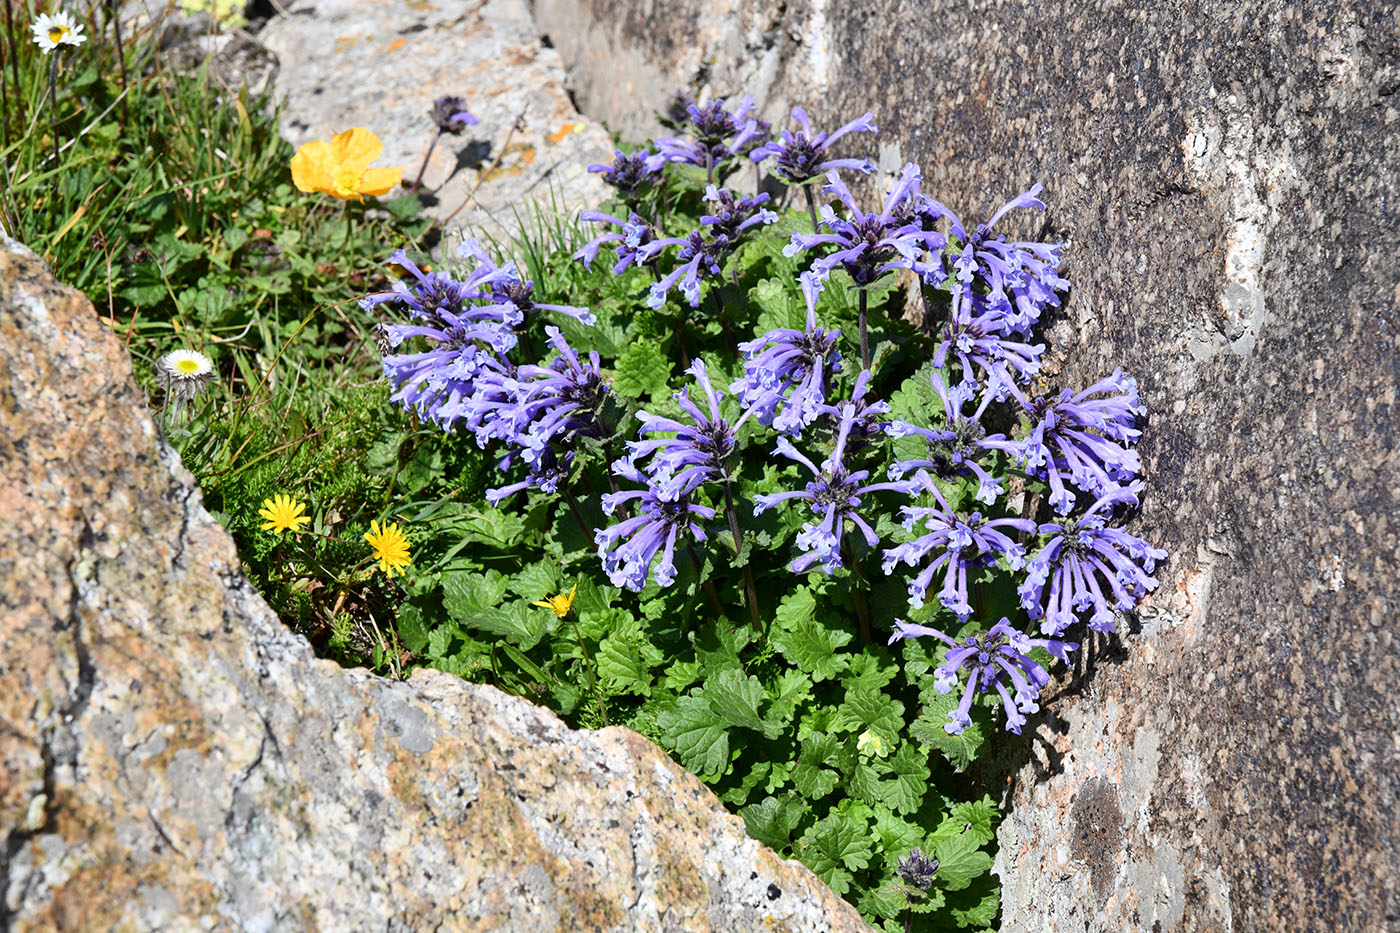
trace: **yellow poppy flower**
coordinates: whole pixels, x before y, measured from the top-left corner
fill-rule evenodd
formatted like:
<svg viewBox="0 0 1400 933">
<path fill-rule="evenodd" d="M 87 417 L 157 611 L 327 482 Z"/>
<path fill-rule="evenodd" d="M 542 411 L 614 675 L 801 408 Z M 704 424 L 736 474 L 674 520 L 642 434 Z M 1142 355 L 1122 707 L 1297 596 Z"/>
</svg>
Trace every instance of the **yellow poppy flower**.
<svg viewBox="0 0 1400 933">
<path fill-rule="evenodd" d="M 360 200 L 366 195 L 378 197 L 387 193 L 402 180 L 403 168 L 369 168 L 370 163 L 379 157 L 383 148 L 377 136 L 366 128 L 356 127 L 335 135 L 330 143 L 318 140 L 304 144 L 291 159 L 290 166 L 294 182 L 300 191 L 325 193 L 342 200 Z"/>
<path fill-rule="evenodd" d="M 563 618 L 571 611 L 577 588 L 576 583 L 567 595 L 562 593 L 541 601 L 535 601 L 532 605 L 550 609 L 556 617 Z"/>
<path fill-rule="evenodd" d="M 391 578 L 397 573 L 401 574 L 409 567 L 411 560 L 408 541 L 396 523 L 381 524 L 376 520 L 371 521 L 371 530 L 364 535 L 364 539 L 372 546 L 374 559 L 378 560 L 380 569 Z"/>
<path fill-rule="evenodd" d="M 279 494 L 270 499 L 265 499 L 258 515 L 265 520 L 260 529 L 281 533 L 287 531 L 300 532 L 303 525 L 311 521 L 310 517 L 304 514 L 304 505 L 288 495 Z"/>
</svg>

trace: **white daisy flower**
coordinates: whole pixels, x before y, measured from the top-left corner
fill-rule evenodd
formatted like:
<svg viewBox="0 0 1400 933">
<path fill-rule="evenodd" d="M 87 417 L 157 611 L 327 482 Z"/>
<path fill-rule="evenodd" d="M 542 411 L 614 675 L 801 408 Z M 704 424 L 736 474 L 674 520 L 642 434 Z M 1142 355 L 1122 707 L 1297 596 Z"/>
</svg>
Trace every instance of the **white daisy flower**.
<svg viewBox="0 0 1400 933">
<path fill-rule="evenodd" d="M 212 376 L 213 366 L 209 358 L 194 350 L 175 350 L 161 357 L 156 364 L 157 375 L 177 408 L 184 402 L 194 399 L 200 394 Z"/>
<path fill-rule="evenodd" d="M 83 33 L 84 26 L 79 23 L 67 12 L 60 11 L 52 15 L 47 13 L 41 14 L 32 25 L 33 41 L 46 53 L 52 52 L 60 45 L 80 46 L 86 42 L 86 37 Z"/>
</svg>

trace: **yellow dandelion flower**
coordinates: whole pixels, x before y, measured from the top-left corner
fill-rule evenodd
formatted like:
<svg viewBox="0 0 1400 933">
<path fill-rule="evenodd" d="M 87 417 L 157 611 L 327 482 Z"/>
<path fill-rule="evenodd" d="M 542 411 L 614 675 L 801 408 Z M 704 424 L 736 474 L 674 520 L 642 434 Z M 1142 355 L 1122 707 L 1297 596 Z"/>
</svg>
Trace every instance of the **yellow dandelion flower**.
<svg viewBox="0 0 1400 933">
<path fill-rule="evenodd" d="M 302 503 L 285 494 L 278 494 L 272 498 L 264 500 L 258 514 L 265 520 L 260 529 L 280 534 L 287 531 L 299 532 L 303 530 L 302 526 L 310 522 L 311 518 L 305 514 L 305 508 Z"/>
<path fill-rule="evenodd" d="M 364 535 L 364 539 L 372 546 L 374 559 L 378 560 L 380 569 L 391 578 L 397 573 L 402 574 L 411 562 L 408 540 L 395 522 L 381 525 L 378 521 L 371 521 L 371 530 Z"/>
<path fill-rule="evenodd" d="M 571 609 L 577 589 L 576 583 L 567 595 L 562 593 L 541 601 L 535 601 L 532 605 L 550 609 L 559 619 L 567 616 Z"/>
<path fill-rule="evenodd" d="M 369 168 L 370 163 L 381 155 L 383 147 L 376 134 L 363 127 L 356 127 L 335 135 L 330 143 L 318 140 L 304 144 L 291 159 L 290 166 L 294 182 L 300 191 L 325 193 L 342 200 L 360 200 L 366 195 L 378 197 L 386 194 L 402 180 L 403 168 Z"/>
</svg>

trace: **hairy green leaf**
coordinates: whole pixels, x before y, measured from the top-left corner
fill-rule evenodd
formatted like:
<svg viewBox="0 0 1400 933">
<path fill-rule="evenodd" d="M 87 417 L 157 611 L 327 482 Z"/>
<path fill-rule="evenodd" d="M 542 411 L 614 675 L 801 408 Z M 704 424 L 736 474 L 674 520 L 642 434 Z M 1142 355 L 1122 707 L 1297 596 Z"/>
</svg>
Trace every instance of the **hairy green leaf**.
<svg viewBox="0 0 1400 933">
<path fill-rule="evenodd" d="M 641 399 L 666 392 L 671 378 L 671 364 L 657 342 L 640 340 L 629 344 L 618 359 L 613 369 L 613 387 L 618 394 L 628 398 Z"/>
<path fill-rule="evenodd" d="M 729 744 L 725 721 L 712 710 L 707 699 L 701 696 L 682 696 L 677 699 L 673 709 L 662 711 L 656 719 L 664 740 L 678 755 L 684 767 L 700 775 L 722 774 L 729 766 Z"/>
<path fill-rule="evenodd" d="M 828 630 L 813 618 L 796 623 L 791 629 L 774 632 L 771 640 L 779 652 L 818 682 L 834 677 L 850 663 L 850 655 L 837 654 L 837 650 L 851 641 L 852 637 L 848 632 Z"/>
<path fill-rule="evenodd" d="M 839 781 L 839 774 L 825 765 L 833 761 L 840 747 L 840 741 L 834 736 L 822 733 L 813 733 L 802 740 L 800 755 L 792 773 L 793 780 L 799 791 L 808 799 L 816 800 L 831 792 Z"/>
<path fill-rule="evenodd" d="M 780 852 L 790 844 L 792 831 L 800 824 L 808 808 L 805 801 L 790 794 L 782 797 L 766 796 L 762 802 L 748 805 L 739 811 L 744 820 L 748 834 L 759 841 Z"/>
</svg>

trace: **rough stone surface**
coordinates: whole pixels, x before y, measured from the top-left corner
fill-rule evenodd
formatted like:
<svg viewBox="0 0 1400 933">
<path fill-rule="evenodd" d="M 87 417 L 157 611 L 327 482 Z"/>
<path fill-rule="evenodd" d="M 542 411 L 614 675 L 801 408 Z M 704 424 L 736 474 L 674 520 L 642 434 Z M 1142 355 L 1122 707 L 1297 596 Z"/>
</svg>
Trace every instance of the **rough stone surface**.
<svg viewBox="0 0 1400 933">
<path fill-rule="evenodd" d="M 532 201 L 575 211 L 598 204 L 605 196 L 605 186 L 585 169 L 591 163 L 611 160 L 613 144 L 598 124 L 579 117 L 565 89 L 557 52 L 542 45 L 525 0 L 296 0 L 264 27 L 257 39 L 281 60 L 275 96 L 285 100 L 282 135 L 296 146 L 359 125 L 374 130 L 385 146 L 379 166 L 404 166 L 406 184 L 414 179 L 437 129 L 427 115 L 435 98 L 449 93 L 464 97 L 479 123 L 458 136 L 444 135 L 433 150 L 423 180 L 427 213 L 478 234 L 500 238 L 517 229 L 516 214 L 528 219 Z"/>
<path fill-rule="evenodd" d="M 1142 448 L 1150 485 L 1134 530 L 1172 551 L 1157 595 L 1129 634 L 1091 648 L 1033 736 L 1011 744 L 991 771 L 1013 808 L 1000 833 L 1006 930 L 1400 930 L 1400 643 L 1400 417 L 1400 22 L 1395 4 L 1355 2 L 1066 3 L 788 0 L 756 49 L 750 42 L 767 2 L 637 4 L 616 0 L 539 0 L 540 30 L 555 37 L 572 21 L 590 46 L 583 56 L 556 38 L 586 114 L 614 122 L 605 88 L 651 69 L 728 93 L 750 80 L 777 120 L 793 102 L 832 122 L 873 109 L 883 167 L 914 159 L 924 167 L 924 187 L 973 221 L 1037 180 L 1045 183 L 1048 214 L 1007 230 L 1067 240 L 1072 296 L 1049 330 L 1052 382 L 1079 387 L 1120 365 L 1137 376 L 1151 412 Z M 795 64 L 770 79 L 758 64 L 769 57 Z"/>
<path fill-rule="evenodd" d="M 157 435 L 123 349 L 82 295 L 55 284 L 36 257 L 10 240 L 0 242 L 0 684 L 0 929 L 461 930 L 862 930 L 860 916 L 798 863 L 783 860 L 751 839 L 706 788 L 648 741 L 622 728 L 575 734 L 549 712 L 497 691 L 431 671 L 400 684 L 314 658 L 307 644 L 284 628 L 243 578 L 232 542 L 207 513 L 189 475 Z"/>
</svg>

